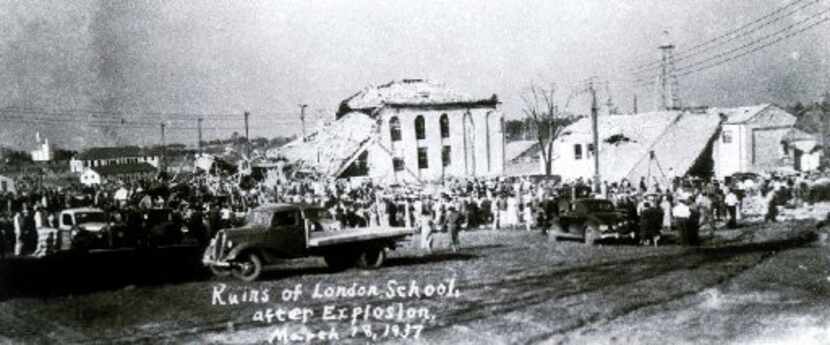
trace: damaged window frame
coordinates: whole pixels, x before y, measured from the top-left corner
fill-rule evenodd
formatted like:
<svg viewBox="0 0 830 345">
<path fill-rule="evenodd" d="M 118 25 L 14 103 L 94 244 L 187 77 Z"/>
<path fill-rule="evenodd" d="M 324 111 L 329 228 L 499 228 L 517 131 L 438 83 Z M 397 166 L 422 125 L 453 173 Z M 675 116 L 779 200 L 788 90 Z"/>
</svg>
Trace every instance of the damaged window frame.
<svg viewBox="0 0 830 345">
<path fill-rule="evenodd" d="M 417 151 L 418 164 L 418 168 L 422 170 L 424 169 L 428 169 L 429 168 L 428 159 L 428 152 L 427 147 L 419 147 Z"/>
<path fill-rule="evenodd" d="M 580 144 L 574 144 L 574 160 L 581 160 L 582 158 L 582 145 Z"/>
<path fill-rule="evenodd" d="M 442 140 L 450 137 L 450 127 L 448 115 L 445 113 L 441 114 L 441 115 L 439 119 L 441 136 Z"/>
<path fill-rule="evenodd" d="M 405 170 L 405 163 L 403 159 L 399 157 L 393 157 L 393 171 L 397 171 L 396 172 Z"/>
<path fill-rule="evenodd" d="M 414 121 L 414 125 L 415 133 L 416 140 L 425 140 L 426 138 L 426 130 L 425 119 L 423 115 L 417 115 Z"/>
<path fill-rule="evenodd" d="M 396 116 L 392 116 L 389 121 L 390 138 L 392 142 L 396 142 L 402 140 L 401 126 L 399 118 Z"/>
</svg>

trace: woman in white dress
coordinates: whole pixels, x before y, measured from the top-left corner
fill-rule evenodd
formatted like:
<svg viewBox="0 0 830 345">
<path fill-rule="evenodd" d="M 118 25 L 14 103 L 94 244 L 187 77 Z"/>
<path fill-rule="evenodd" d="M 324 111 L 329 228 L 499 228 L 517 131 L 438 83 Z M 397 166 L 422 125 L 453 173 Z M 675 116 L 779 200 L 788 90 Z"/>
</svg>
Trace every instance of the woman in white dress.
<svg viewBox="0 0 830 345">
<path fill-rule="evenodd" d="M 503 221 L 504 226 L 511 228 L 517 226 L 519 223 L 519 199 L 514 195 L 516 194 L 511 194 L 507 199 L 507 209 L 505 213 L 505 218 Z"/>
</svg>

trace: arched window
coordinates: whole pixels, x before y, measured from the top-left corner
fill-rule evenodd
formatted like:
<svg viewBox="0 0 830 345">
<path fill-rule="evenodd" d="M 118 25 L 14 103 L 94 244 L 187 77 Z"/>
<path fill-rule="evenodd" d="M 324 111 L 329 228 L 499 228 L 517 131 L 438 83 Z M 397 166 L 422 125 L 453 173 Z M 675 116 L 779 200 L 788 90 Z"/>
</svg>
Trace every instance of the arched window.
<svg viewBox="0 0 830 345">
<path fill-rule="evenodd" d="M 450 134 L 449 125 L 449 121 L 448 117 L 446 113 L 445 113 L 440 116 L 440 124 L 441 138 L 449 138 Z"/>
<path fill-rule="evenodd" d="M 425 120 L 423 116 L 422 115 L 418 115 L 415 120 L 415 129 L 416 139 L 419 140 L 426 139 L 425 130 Z"/>
<path fill-rule="evenodd" d="M 401 139 L 401 128 L 399 119 L 395 116 L 393 116 L 389 121 L 390 133 L 391 141 L 395 142 L 396 141 L 400 141 Z"/>
</svg>

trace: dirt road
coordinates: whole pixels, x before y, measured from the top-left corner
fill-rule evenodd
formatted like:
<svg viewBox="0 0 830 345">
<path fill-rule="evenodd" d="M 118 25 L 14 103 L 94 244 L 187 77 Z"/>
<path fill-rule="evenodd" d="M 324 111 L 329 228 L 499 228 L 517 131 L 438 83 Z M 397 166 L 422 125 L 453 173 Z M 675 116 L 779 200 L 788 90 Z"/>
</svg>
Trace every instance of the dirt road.
<svg viewBox="0 0 830 345">
<path fill-rule="evenodd" d="M 578 243 L 555 242 L 537 233 L 481 231 L 463 233 L 464 250 L 456 254 L 441 250 L 427 257 L 409 247 L 394 253 L 386 267 L 373 271 L 327 272 L 321 260 L 305 260 L 288 263 L 259 282 L 248 284 L 190 274 L 177 274 L 176 270 L 191 271 L 188 265 L 164 265 L 166 259 L 152 262 L 159 270 L 130 266 L 141 271 L 135 282 L 123 271 L 107 280 L 108 272 L 98 273 L 106 289 L 88 285 L 64 290 L 37 289 L 36 293 L 13 292 L 0 305 L 0 343 L 181 343 L 204 344 L 306 343 L 521 344 L 616 344 L 750 343 L 772 337 L 789 340 L 786 326 L 800 325 L 821 335 L 830 318 L 826 307 L 830 290 L 827 248 L 815 245 L 811 223 L 787 223 L 770 226 L 756 225 L 733 231 L 723 231 L 701 248 L 687 248 L 671 245 L 656 248 L 619 245 L 588 247 Z M 428 312 L 427 321 L 415 318 L 400 322 L 378 322 L 323 319 L 324 307 L 331 306 L 352 312 L 367 305 Z M 391 280 L 408 289 L 413 282 L 419 286 L 453 283 L 458 297 L 383 297 Z M 316 285 L 324 287 L 378 287 L 382 296 L 311 298 Z M 254 316 L 269 309 L 306 308 L 314 313 L 308 320 L 260 322 Z M 301 336 L 333 329 L 339 334 L 336 341 L 282 338 L 285 334 Z M 283 290 L 293 291 L 300 283 L 304 294 L 295 301 L 281 302 Z M 416 339 L 414 328 L 403 338 L 405 325 L 422 326 Z M 368 323 L 377 337 L 373 340 L 361 328 Z M 229 291 L 245 302 L 231 306 Z M 402 332 L 386 332 L 386 325 L 400 325 Z M 438 247 L 446 248 L 446 237 L 439 237 Z M 99 269 L 93 262 L 87 270 Z M 222 290 L 219 301 L 214 293 Z"/>
</svg>

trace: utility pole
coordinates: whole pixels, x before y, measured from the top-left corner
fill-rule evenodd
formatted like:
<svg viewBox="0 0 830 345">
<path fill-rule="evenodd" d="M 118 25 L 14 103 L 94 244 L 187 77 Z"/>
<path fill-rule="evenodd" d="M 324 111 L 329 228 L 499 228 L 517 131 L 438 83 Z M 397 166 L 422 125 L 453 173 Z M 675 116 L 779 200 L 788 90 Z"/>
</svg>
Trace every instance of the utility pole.
<svg viewBox="0 0 830 345">
<path fill-rule="evenodd" d="M 166 156 L 166 149 L 165 130 L 166 124 L 163 122 L 160 123 L 161 137 L 161 159 L 160 163 L 161 169 L 162 171 L 166 171 L 166 166 L 165 162 Z"/>
<path fill-rule="evenodd" d="M 250 159 L 251 149 L 249 133 L 249 119 L 250 113 L 246 110 L 243 115 L 244 117 L 245 135 L 246 147 L 247 155 Z"/>
<path fill-rule="evenodd" d="M 591 94 L 591 117 L 592 121 L 593 143 L 594 150 L 593 154 L 594 158 L 594 167 L 595 171 L 594 178 L 594 191 L 599 194 L 600 190 L 601 179 L 600 172 L 599 157 L 598 112 L 598 107 L 596 93 L 593 80 L 592 78 L 589 82 L 589 91 Z"/>
<path fill-rule="evenodd" d="M 198 118 L 197 121 L 198 139 L 197 148 L 198 146 L 198 151 L 201 155 L 202 151 L 202 143 L 203 139 L 202 134 L 202 126 L 203 118 Z"/>
<path fill-rule="evenodd" d="M 300 110 L 300 117 L 302 128 L 302 141 L 305 142 L 306 138 L 305 117 L 305 110 L 308 105 L 306 104 L 299 104 Z"/>
</svg>

